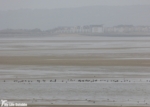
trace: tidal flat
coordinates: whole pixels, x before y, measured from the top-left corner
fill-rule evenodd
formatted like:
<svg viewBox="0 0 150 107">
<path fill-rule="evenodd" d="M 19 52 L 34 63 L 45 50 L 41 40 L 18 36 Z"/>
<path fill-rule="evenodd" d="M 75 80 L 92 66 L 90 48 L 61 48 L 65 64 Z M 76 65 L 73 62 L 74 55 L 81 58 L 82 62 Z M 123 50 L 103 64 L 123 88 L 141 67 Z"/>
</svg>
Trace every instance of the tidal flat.
<svg viewBox="0 0 150 107">
<path fill-rule="evenodd" d="M 39 37 L 41 36 L 27 37 L 0 37 L 0 98 L 15 102 L 23 102 L 27 103 L 30 107 L 39 106 L 44 106 L 42 107 L 51 106 L 61 107 L 65 106 L 72 107 L 79 106 L 83 107 L 87 106 L 88 107 L 93 106 L 108 107 L 125 106 L 129 107 L 132 106 L 137 107 L 135 106 L 141 107 L 150 106 L 150 41 L 150 37 L 107 37 L 75 35 L 68 35 L 59 35 L 49 36 Z"/>
</svg>

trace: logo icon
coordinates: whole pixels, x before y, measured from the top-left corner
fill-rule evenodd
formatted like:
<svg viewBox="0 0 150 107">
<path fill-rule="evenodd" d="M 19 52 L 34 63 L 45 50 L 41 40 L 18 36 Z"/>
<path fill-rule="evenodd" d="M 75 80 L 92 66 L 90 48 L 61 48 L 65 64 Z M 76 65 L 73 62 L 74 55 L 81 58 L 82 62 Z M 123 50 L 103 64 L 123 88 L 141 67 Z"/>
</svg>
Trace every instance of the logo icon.
<svg viewBox="0 0 150 107">
<path fill-rule="evenodd" d="M 25 103 L 19 103 L 9 102 L 6 100 L 1 100 L 1 107 L 8 107 L 21 106 L 27 106 L 27 104 Z"/>
</svg>

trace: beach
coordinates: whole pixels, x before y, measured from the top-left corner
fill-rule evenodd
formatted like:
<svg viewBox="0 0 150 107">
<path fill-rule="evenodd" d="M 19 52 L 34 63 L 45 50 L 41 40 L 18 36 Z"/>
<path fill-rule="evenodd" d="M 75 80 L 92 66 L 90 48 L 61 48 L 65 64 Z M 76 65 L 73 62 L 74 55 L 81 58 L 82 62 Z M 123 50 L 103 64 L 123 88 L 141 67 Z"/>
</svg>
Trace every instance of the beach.
<svg viewBox="0 0 150 107">
<path fill-rule="evenodd" d="M 9 101 L 18 102 L 24 102 L 28 104 L 28 107 L 97 107 L 114 107 L 118 106 L 127 107 L 146 107 L 150 106 L 150 85 L 149 87 L 150 81 L 150 37 L 115 37 L 93 36 L 80 35 L 72 34 L 73 35 L 66 34 L 61 35 L 47 36 L 40 37 L 40 36 L 27 37 L 25 36 L 19 37 L 20 36 L 14 37 L 0 37 L 0 87 L 0 99 L 5 99 Z"/>
</svg>

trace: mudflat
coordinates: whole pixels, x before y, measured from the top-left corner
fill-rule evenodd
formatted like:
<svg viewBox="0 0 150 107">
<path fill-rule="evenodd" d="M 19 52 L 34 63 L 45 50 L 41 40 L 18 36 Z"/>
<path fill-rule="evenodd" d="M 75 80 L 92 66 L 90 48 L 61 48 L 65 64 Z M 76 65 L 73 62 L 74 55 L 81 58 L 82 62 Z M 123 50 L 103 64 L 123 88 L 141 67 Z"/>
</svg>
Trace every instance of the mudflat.
<svg viewBox="0 0 150 107">
<path fill-rule="evenodd" d="M 104 37 L 92 36 L 72 35 L 66 34 L 68 35 L 64 35 L 41 37 L 29 37 L 19 37 L 0 38 L 0 43 L 0 98 L 5 99 L 9 101 L 20 102 L 24 102 L 28 104 L 28 107 L 122 107 L 141 107 L 150 106 L 150 89 L 149 85 L 150 81 L 150 37 Z"/>
<path fill-rule="evenodd" d="M 76 56 L 72 57 L 62 56 L 56 57 L 58 56 L 0 56 L 0 64 L 3 65 L 37 65 L 42 66 L 46 65 L 46 66 L 50 65 L 57 66 L 150 66 L 150 59 L 121 59 L 103 58 L 97 57 L 91 56 L 93 57 L 78 56 L 80 57 Z"/>
</svg>

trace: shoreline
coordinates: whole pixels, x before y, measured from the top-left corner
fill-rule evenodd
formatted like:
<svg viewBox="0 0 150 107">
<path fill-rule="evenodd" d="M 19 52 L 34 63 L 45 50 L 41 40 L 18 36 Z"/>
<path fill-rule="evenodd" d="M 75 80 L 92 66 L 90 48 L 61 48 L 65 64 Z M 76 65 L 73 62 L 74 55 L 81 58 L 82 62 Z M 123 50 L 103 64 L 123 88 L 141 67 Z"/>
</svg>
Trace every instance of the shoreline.
<svg viewBox="0 0 150 107">
<path fill-rule="evenodd" d="M 82 36 L 80 37 L 84 36 L 87 37 L 85 36 L 89 36 L 93 37 L 91 36 L 107 37 L 150 37 L 150 33 L 47 33 L 43 32 L 37 33 L 1 33 L 0 31 L 0 37 L 25 37 L 23 36 L 28 37 L 28 36 L 33 37 L 44 37 L 42 36 L 48 37 L 46 36 L 52 37 L 57 36 L 55 37 L 59 36 L 61 37 L 70 36 L 78 37 Z M 37 36 L 38 35 L 40 36 Z"/>
</svg>

